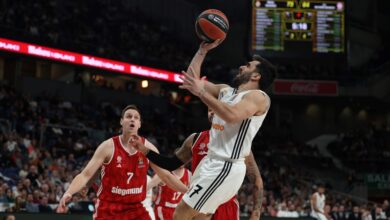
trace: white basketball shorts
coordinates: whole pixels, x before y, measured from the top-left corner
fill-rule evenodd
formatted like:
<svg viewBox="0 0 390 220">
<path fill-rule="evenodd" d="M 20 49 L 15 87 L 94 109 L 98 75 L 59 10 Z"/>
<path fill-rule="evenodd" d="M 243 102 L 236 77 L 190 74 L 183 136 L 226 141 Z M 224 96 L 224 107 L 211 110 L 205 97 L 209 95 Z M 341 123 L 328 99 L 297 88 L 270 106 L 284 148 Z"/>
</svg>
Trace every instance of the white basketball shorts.
<svg viewBox="0 0 390 220">
<path fill-rule="evenodd" d="M 184 194 L 183 198 L 184 202 L 200 213 L 209 214 L 213 214 L 218 207 L 220 205 L 226 202 L 236 195 L 243 182 L 246 172 L 246 166 L 244 160 L 240 160 L 233 162 L 229 162 L 213 158 L 206 156 L 200 163 L 195 171 L 194 175 L 191 180 L 190 189 Z"/>
</svg>

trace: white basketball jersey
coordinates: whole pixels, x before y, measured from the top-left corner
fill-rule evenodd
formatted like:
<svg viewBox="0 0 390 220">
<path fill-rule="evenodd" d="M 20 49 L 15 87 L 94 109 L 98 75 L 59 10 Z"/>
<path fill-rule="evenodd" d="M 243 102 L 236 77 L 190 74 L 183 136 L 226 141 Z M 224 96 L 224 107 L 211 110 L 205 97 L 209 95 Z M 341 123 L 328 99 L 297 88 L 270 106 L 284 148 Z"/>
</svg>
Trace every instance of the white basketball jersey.
<svg viewBox="0 0 390 220">
<path fill-rule="evenodd" d="M 315 196 L 317 208 L 322 212 L 324 212 L 325 202 L 325 196 L 324 194 L 320 195 L 317 191 L 314 195 Z M 312 206 L 312 212 L 315 212 L 313 207 L 313 203 L 311 206 Z"/>
<path fill-rule="evenodd" d="M 260 128 L 267 114 L 268 110 L 261 116 L 252 116 L 240 122 L 234 123 L 228 123 L 215 114 L 212 123 L 212 127 L 210 130 L 210 140 L 208 153 L 211 157 L 214 155 L 226 159 L 241 159 L 249 155 L 252 143 L 252 141 Z M 235 105 L 241 100 L 244 95 L 252 91 L 256 91 L 260 92 L 266 96 L 268 100 L 268 107 L 269 109 L 270 102 L 269 97 L 262 90 L 250 90 L 237 93 L 237 89 L 228 87 L 221 90 L 219 96 L 219 100 L 230 105 Z"/>
</svg>

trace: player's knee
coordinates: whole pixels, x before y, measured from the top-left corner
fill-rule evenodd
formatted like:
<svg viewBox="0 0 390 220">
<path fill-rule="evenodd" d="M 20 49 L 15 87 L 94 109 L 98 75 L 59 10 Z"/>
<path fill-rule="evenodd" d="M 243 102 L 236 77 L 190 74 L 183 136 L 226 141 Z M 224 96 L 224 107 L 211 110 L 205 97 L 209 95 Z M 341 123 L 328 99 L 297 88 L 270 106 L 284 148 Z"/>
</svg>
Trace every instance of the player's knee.
<svg viewBox="0 0 390 220">
<path fill-rule="evenodd" d="M 206 214 L 200 213 L 191 220 L 211 220 L 211 219 L 213 215 L 211 214 Z"/>
<path fill-rule="evenodd" d="M 191 219 L 195 216 L 196 216 L 198 212 L 192 208 L 188 205 L 182 200 L 176 208 L 173 215 L 173 219 L 176 220 Z"/>
<path fill-rule="evenodd" d="M 176 208 L 173 215 L 173 219 L 175 220 L 179 220 L 180 218 L 184 217 L 185 213 L 186 205 L 183 201 L 181 201 Z"/>
</svg>

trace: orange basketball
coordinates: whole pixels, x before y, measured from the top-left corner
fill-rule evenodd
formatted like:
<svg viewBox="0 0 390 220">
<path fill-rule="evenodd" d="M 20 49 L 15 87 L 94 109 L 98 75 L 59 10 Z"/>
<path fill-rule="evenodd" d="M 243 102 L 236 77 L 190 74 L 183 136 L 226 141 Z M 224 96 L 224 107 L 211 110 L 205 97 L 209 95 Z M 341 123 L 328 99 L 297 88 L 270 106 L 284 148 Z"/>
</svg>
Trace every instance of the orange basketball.
<svg viewBox="0 0 390 220">
<path fill-rule="evenodd" d="M 227 18 L 224 13 L 218 10 L 214 9 L 208 9 L 200 14 L 197 19 L 195 25 L 196 32 L 199 38 L 207 42 L 212 42 L 218 39 L 222 39 L 225 38 L 227 33 L 229 29 L 229 23 Z"/>
</svg>

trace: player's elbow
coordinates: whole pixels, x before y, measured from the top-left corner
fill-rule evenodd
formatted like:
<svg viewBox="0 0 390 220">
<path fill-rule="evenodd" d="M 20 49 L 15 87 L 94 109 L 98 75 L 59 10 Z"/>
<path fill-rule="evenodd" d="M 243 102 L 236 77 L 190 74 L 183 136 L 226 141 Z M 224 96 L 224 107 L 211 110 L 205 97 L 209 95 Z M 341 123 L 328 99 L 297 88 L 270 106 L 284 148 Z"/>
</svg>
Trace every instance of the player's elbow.
<svg viewBox="0 0 390 220">
<path fill-rule="evenodd" d="M 89 181 L 93 176 L 95 174 L 87 170 L 82 171 L 80 174 L 77 175 L 78 177 L 83 179 L 84 180 Z"/>
</svg>

